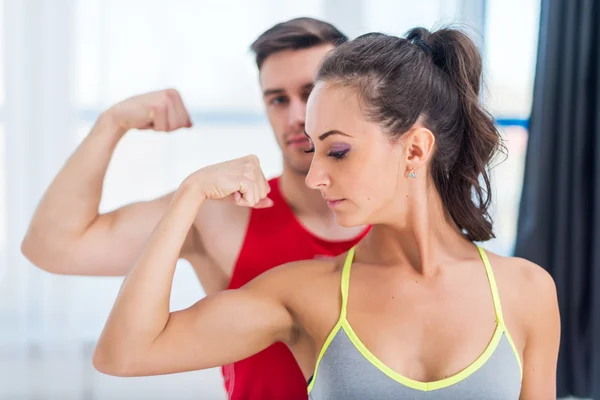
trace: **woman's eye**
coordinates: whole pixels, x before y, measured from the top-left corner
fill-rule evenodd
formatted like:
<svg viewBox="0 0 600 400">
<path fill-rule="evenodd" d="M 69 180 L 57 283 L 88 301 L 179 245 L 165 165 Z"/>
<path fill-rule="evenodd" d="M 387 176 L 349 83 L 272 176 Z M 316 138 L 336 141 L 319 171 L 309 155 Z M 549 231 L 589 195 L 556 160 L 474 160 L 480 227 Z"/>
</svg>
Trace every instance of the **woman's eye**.
<svg viewBox="0 0 600 400">
<path fill-rule="evenodd" d="M 329 156 L 339 160 L 344 158 L 349 151 L 349 149 L 343 149 L 345 150 L 335 151 L 330 151 L 328 155 Z"/>
</svg>

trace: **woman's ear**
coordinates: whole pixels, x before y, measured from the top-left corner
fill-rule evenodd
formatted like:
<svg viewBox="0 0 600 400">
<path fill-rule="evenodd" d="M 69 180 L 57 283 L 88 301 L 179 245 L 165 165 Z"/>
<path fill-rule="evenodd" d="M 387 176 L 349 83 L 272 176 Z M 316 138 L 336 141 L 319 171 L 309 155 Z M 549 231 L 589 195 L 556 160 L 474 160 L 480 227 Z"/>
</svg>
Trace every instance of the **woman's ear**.
<svg viewBox="0 0 600 400">
<path fill-rule="evenodd" d="M 421 126 L 416 126 L 404 135 L 403 134 L 403 139 L 405 150 L 404 156 L 407 169 L 415 171 L 426 165 L 432 155 L 435 142 L 435 137 L 429 129 Z"/>
</svg>

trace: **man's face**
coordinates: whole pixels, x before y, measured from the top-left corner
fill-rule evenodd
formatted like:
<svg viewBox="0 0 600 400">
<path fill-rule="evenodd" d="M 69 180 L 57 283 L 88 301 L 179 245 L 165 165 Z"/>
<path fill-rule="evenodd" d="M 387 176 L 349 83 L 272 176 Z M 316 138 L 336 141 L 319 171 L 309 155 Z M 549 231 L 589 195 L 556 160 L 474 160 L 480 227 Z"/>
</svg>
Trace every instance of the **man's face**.
<svg viewBox="0 0 600 400">
<path fill-rule="evenodd" d="M 264 61 L 260 73 L 260 82 L 268 118 L 283 154 L 284 165 L 299 174 L 306 175 L 309 169 L 312 158 L 312 154 L 304 152 L 309 149 L 309 143 L 304 133 L 305 123 L 306 103 L 313 86 L 314 78 L 323 59 L 328 52 L 333 49 L 333 45 L 327 44 L 306 49 L 294 50 L 287 50 L 273 54 Z"/>
</svg>

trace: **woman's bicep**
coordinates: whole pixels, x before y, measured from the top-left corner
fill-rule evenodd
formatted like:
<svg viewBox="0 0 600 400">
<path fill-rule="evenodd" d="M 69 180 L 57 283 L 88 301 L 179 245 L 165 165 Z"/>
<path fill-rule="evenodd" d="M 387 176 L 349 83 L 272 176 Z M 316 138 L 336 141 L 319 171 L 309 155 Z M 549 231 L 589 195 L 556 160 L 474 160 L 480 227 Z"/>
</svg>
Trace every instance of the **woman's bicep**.
<svg viewBox="0 0 600 400">
<path fill-rule="evenodd" d="M 204 369 L 228 364 L 248 357 L 279 341 L 285 341 L 290 337 L 293 330 L 293 319 L 283 304 L 270 292 L 258 285 L 236 290 L 225 291 L 206 297 L 187 309 L 171 313 L 167 325 L 148 350 L 130 365 L 127 375 L 134 376 L 155 375 Z"/>
</svg>

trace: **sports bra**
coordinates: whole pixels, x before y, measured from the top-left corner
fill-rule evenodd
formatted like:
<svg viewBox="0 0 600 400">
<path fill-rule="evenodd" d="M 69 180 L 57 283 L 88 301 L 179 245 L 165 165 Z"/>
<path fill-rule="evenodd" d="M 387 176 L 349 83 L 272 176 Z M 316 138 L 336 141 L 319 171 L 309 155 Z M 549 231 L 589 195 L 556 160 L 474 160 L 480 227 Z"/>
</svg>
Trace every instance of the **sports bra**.
<svg viewBox="0 0 600 400">
<path fill-rule="evenodd" d="M 310 400 L 334 399 L 355 400 L 373 399 L 382 400 L 446 400 L 450 399 L 471 400 L 518 400 L 520 394 L 522 377 L 522 368 L 521 361 L 513 341 L 505 325 L 496 283 L 489 260 L 484 250 L 478 247 L 481 258 L 485 267 L 494 305 L 497 325 L 494 333 L 486 349 L 473 363 L 453 376 L 435 381 L 423 382 L 410 379 L 395 372 L 384 364 L 366 348 L 353 330 L 346 317 L 350 272 L 354 254 L 354 247 L 349 250 L 344 264 L 341 283 L 342 305 L 339 319 L 327 338 L 319 354 L 313 376 L 309 381 L 308 390 Z"/>
</svg>

